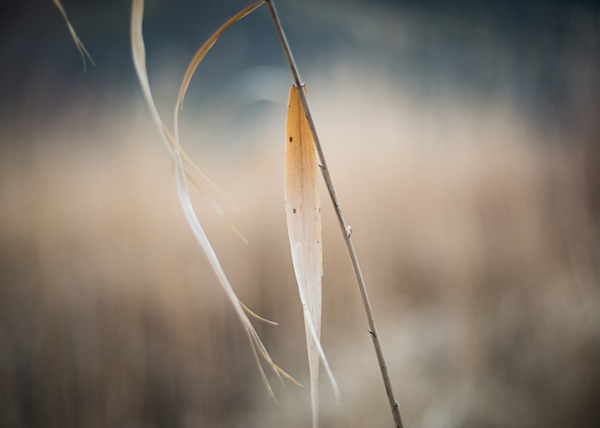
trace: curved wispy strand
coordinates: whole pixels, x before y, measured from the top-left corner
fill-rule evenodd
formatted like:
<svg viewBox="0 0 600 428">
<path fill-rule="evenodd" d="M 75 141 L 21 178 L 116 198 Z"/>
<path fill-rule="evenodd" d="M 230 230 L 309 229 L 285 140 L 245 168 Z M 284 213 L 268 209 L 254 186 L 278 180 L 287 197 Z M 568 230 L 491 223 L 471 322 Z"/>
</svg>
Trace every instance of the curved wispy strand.
<svg viewBox="0 0 600 428">
<path fill-rule="evenodd" d="M 274 363 L 248 317 L 244 306 L 237 296 L 225 274 L 215 253 L 199 221 L 192 204 L 188 188 L 183 154 L 177 138 L 172 135 L 164 124 L 157 109 L 153 99 L 146 68 L 146 56 L 142 30 L 144 6 L 144 0 L 133 0 L 131 20 L 131 39 L 134 64 L 144 97 L 149 108 L 160 135 L 174 161 L 175 167 L 175 179 L 178 196 L 187 221 L 197 242 L 205 254 L 212 269 L 231 303 L 247 334 L 263 380 L 271 396 L 275 399 L 273 392 L 260 363 L 259 356 L 272 368 L 279 378 L 283 376 L 299 386 L 300 384 Z M 212 41 L 206 52 L 210 49 L 218 37 L 225 29 L 220 29 L 208 42 Z M 261 2 L 243 16 L 260 6 Z M 228 21 L 227 27 L 233 23 Z"/>
</svg>

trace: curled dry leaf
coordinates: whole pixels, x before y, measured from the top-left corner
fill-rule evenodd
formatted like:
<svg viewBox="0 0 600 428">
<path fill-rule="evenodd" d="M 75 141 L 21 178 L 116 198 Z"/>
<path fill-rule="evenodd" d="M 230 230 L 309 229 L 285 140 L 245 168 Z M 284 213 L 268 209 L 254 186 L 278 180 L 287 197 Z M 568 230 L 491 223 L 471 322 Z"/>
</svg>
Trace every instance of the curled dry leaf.
<svg viewBox="0 0 600 428">
<path fill-rule="evenodd" d="M 228 280 L 212 247 L 204 231 L 201 226 L 191 201 L 187 183 L 183 154 L 176 138 L 171 134 L 163 123 L 153 99 L 146 68 L 145 48 L 143 39 L 142 26 L 144 6 L 144 0 L 133 0 L 131 23 L 131 38 L 133 59 L 135 67 L 145 99 L 163 141 L 174 160 L 175 168 L 175 178 L 178 195 L 187 221 L 197 242 L 205 254 L 210 265 L 243 325 L 248 337 L 263 380 L 271 396 L 275 397 L 260 363 L 259 354 L 275 372 L 281 380 L 281 375 L 299 385 L 295 380 L 276 365 L 272 360 L 248 317 L 244 306 L 239 299 Z"/>
<path fill-rule="evenodd" d="M 265 2 L 262 0 L 247 7 L 235 15 L 226 22 L 205 42 L 195 54 L 186 71 L 180 89 L 174 111 L 174 135 L 175 143 L 179 149 L 183 159 L 190 168 L 198 174 L 211 189 L 221 196 L 235 211 L 239 212 L 239 210 L 231 200 L 200 170 L 183 149 L 180 144 L 179 127 L 179 113 L 183 108 L 183 102 L 189 85 L 194 74 L 200 63 L 211 49 L 219 38 L 229 27 L 261 6 Z M 232 231 L 246 244 L 249 244 L 245 237 L 237 230 L 233 224 L 226 219 L 224 213 L 218 206 L 215 200 L 216 208 L 219 213 L 227 222 Z M 196 180 L 193 181 L 202 191 L 203 189 Z M 255 316 L 251 311 L 249 313 Z M 263 318 L 256 316 L 260 319 L 264 319 Z"/>
<path fill-rule="evenodd" d="M 320 343 L 322 287 L 321 205 L 318 186 L 318 172 L 316 148 L 296 86 L 290 88 L 286 127 L 285 184 L 285 196 L 288 231 L 295 274 L 303 308 L 308 354 L 311 385 L 311 401 L 313 416 L 313 427 L 318 426 L 318 396 L 319 365 L 321 358 L 337 395 L 337 386 Z"/>
<path fill-rule="evenodd" d="M 73 40 L 77 48 L 82 59 L 83 63 L 84 71 L 86 68 L 86 57 L 89 59 L 92 65 L 95 65 L 93 60 L 83 44 L 77 35 L 69 20 L 65 10 L 60 1 L 61 0 L 53 0 L 53 2 L 56 6 L 62 15 L 65 21 L 70 33 Z"/>
</svg>

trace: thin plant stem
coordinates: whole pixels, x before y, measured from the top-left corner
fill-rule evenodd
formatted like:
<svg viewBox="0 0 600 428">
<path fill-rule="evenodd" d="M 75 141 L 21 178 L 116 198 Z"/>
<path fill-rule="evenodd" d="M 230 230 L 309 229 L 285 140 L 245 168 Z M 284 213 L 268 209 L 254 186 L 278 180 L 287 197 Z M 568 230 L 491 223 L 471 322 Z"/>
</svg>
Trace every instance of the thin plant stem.
<svg viewBox="0 0 600 428">
<path fill-rule="evenodd" d="M 266 0 L 268 7 L 294 79 L 314 141 L 320 160 L 320 168 L 341 229 L 345 240 L 357 283 L 363 302 L 369 326 L 369 330 L 375 350 L 394 421 L 397 428 L 403 428 L 398 402 L 395 397 L 377 330 L 365 283 L 351 238 L 352 228 L 346 224 L 340 206 L 322 148 L 310 110 L 305 92 L 302 88 L 301 79 L 275 8 L 272 0 Z"/>
</svg>

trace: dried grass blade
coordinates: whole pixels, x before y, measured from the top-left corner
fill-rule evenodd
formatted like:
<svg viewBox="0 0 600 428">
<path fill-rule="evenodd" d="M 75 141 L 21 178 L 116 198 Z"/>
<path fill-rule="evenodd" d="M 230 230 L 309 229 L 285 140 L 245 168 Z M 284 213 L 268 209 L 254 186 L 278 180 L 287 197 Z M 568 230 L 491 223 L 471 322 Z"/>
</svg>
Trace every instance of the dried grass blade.
<svg viewBox="0 0 600 428">
<path fill-rule="evenodd" d="M 200 63 L 216 42 L 221 35 L 232 25 L 252 12 L 257 9 L 265 2 L 262 0 L 244 9 L 235 15 L 222 25 L 200 48 L 195 54 L 186 71 L 181 85 L 174 111 L 174 123 L 175 141 L 178 146 L 180 146 L 179 131 L 179 111 L 182 110 L 184 98 L 192 78 Z M 188 164 L 194 170 L 239 213 L 239 210 L 227 196 L 211 181 L 210 181 L 180 147 L 183 158 Z"/>
<path fill-rule="evenodd" d="M 53 0 L 53 2 L 56 6 L 62 15 L 65 21 L 70 33 L 73 40 L 78 50 L 83 62 L 84 72 L 86 69 L 86 63 L 85 56 L 89 59 L 92 65 L 96 65 L 95 64 L 91 56 L 77 35 L 69 20 L 65 10 L 60 1 L 61 0 Z"/>
<path fill-rule="evenodd" d="M 146 68 L 145 49 L 142 31 L 142 26 L 144 6 L 144 0 L 132 0 L 131 34 L 132 52 L 135 67 L 143 93 L 155 123 L 163 140 L 174 160 L 176 188 L 187 221 L 197 242 L 205 254 L 211 267 L 242 323 L 249 337 L 253 350 L 258 350 L 260 354 L 275 373 L 281 380 L 281 375 L 294 380 L 273 362 L 249 319 L 241 303 L 229 282 L 207 237 L 201 226 L 192 204 L 188 188 L 182 156 L 178 145 L 162 122 L 152 96 Z M 264 381 L 268 386 L 268 381 L 259 363 L 260 371 Z M 269 386 L 268 391 L 275 398 Z"/>
<path fill-rule="evenodd" d="M 322 283 L 321 205 L 318 186 L 318 170 L 315 144 L 295 85 L 290 89 L 286 128 L 285 187 L 286 212 L 289 237 L 295 274 L 303 307 L 311 383 L 311 400 L 313 416 L 313 428 L 318 426 L 318 395 L 319 363 L 321 358 L 337 394 L 337 387 L 320 343 Z"/>
<path fill-rule="evenodd" d="M 208 52 L 214 45 L 218 39 L 229 27 L 255 10 L 266 2 L 262 0 L 247 7 L 231 18 L 218 29 L 201 47 L 196 53 L 186 71 L 179 93 L 175 109 L 175 124 L 177 124 L 177 113 L 183 106 L 184 98 L 194 73 L 200 63 Z M 175 128 L 177 131 L 177 126 Z"/>
</svg>

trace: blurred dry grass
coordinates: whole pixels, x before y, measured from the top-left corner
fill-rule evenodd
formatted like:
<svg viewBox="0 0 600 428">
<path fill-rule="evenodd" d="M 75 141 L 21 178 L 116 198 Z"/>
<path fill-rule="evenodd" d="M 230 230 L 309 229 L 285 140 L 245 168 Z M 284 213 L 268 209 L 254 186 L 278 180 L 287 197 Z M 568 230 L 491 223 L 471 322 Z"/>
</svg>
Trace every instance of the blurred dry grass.
<svg viewBox="0 0 600 428">
<path fill-rule="evenodd" d="M 308 92 L 346 218 L 351 224 L 406 427 L 471 427 L 598 426 L 600 387 L 600 302 L 597 225 L 588 204 L 584 172 L 585 154 L 580 148 L 549 142 L 520 119 L 508 102 L 493 98 L 467 98 L 451 92 L 440 93 L 435 103 L 424 105 L 406 89 L 360 68 L 360 64 L 341 62 L 330 72 L 335 85 L 316 83 Z M 76 133 L 68 115 L 47 134 L 4 146 L 0 166 L 0 426 L 13 427 L 260 427 L 309 426 L 310 416 L 308 392 L 291 386 L 277 389 L 280 407 L 271 402 L 261 383 L 244 334 L 188 230 L 175 193 L 169 161 L 139 98 L 117 114 L 100 111 L 86 119 L 110 128 L 110 143 L 102 133 Z M 192 141 L 217 138 L 188 123 L 182 144 L 242 209 L 243 216 L 231 218 L 252 244 L 246 248 L 210 208 L 204 195 L 194 192 L 200 217 L 241 300 L 261 315 L 279 322 L 279 327 L 256 325 L 275 361 L 306 385 L 308 377 L 301 312 L 289 254 L 283 200 L 283 103 L 263 116 L 250 140 L 241 145 L 193 146 Z M 325 427 L 389 426 L 391 420 L 356 287 L 331 208 L 324 202 L 324 296 L 323 343 L 342 392 L 343 404 L 336 408 L 327 385 L 323 384 L 322 422 Z M 203 117 L 203 122 L 224 123 L 229 110 L 225 106 Z"/>
</svg>

